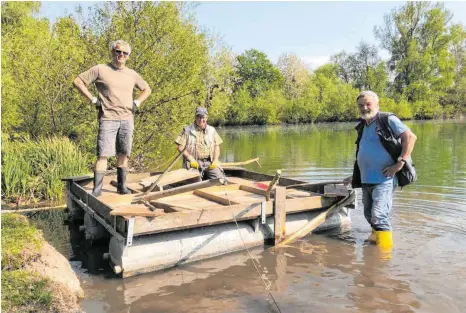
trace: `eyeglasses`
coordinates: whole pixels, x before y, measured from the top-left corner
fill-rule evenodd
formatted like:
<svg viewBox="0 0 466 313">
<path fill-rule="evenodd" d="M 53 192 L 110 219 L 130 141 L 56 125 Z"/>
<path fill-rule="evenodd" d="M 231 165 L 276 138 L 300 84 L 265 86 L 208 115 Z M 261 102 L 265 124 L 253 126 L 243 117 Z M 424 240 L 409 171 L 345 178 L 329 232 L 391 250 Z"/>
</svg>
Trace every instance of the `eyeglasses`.
<svg viewBox="0 0 466 313">
<path fill-rule="evenodd" d="M 129 54 L 129 52 L 118 50 L 113 50 L 118 54 L 125 54 L 123 55 L 128 56 Z"/>
</svg>

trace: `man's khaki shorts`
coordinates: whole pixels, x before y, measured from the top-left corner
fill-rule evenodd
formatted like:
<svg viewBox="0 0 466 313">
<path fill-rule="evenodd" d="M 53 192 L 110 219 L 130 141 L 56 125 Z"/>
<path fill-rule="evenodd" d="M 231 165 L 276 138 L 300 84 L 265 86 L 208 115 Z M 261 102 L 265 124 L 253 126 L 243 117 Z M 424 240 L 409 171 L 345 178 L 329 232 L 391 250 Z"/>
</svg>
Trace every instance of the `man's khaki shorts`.
<svg viewBox="0 0 466 313">
<path fill-rule="evenodd" d="M 98 157 L 106 157 L 115 156 L 115 152 L 124 155 L 129 156 L 131 152 L 133 137 L 134 125 L 134 120 L 99 120 L 99 129 L 97 141 L 97 153 Z"/>
</svg>

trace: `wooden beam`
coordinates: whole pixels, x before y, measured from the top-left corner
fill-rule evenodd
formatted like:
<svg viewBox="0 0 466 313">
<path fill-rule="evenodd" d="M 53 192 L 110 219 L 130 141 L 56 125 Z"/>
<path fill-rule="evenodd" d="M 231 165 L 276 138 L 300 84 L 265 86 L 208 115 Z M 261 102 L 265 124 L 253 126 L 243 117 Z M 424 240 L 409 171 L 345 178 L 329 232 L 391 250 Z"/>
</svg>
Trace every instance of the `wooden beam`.
<svg viewBox="0 0 466 313">
<path fill-rule="evenodd" d="M 149 203 L 155 206 L 163 209 L 169 212 L 174 212 L 181 211 L 183 212 L 188 211 L 199 210 L 196 208 L 178 204 L 173 204 L 168 202 L 160 201 L 161 200 L 157 201 L 153 200 L 149 202 Z"/>
<path fill-rule="evenodd" d="M 266 190 L 257 187 L 246 185 L 240 185 L 239 189 L 245 191 L 256 194 L 261 195 L 265 197 L 266 195 Z"/>
<path fill-rule="evenodd" d="M 202 190 L 196 190 L 192 193 L 194 194 L 205 199 L 224 205 L 236 205 L 241 203 L 237 202 L 236 202 L 232 200 L 229 200 L 229 198 L 216 195 L 212 193 L 207 192 Z"/>
<path fill-rule="evenodd" d="M 285 187 L 280 186 L 276 187 L 274 206 L 274 244 L 281 242 L 286 235 L 286 195 L 287 191 Z"/>
<path fill-rule="evenodd" d="M 176 230 L 193 228 L 217 224 L 233 222 L 233 215 L 237 216 L 237 220 L 247 220 L 256 218 L 261 215 L 261 202 L 254 203 L 211 207 L 208 209 L 199 209 L 181 212 L 176 212 L 164 215 L 157 218 L 152 221 L 142 217 L 136 217 L 134 228 L 134 234 L 139 235 L 153 233 L 158 233 Z M 286 214 L 321 209 L 331 205 L 336 201 L 332 198 L 328 198 L 318 196 L 301 199 L 286 199 L 285 205 L 286 207 Z M 272 216 L 273 212 L 273 201 L 266 201 L 267 211 L 267 216 Z"/>
<path fill-rule="evenodd" d="M 183 186 L 182 186 L 167 190 L 155 192 L 153 192 L 143 196 L 138 195 L 133 198 L 133 203 L 137 203 L 140 199 L 148 201 L 162 198 L 188 192 L 199 189 L 220 185 L 224 184 L 224 179 L 211 179 L 213 180 L 208 180 Z"/>
<path fill-rule="evenodd" d="M 110 212 L 110 215 L 115 216 L 137 216 L 152 217 L 156 217 L 165 214 L 164 210 L 162 209 L 158 209 L 153 211 L 148 209 L 145 205 L 140 204 L 136 205 L 135 205 L 119 207 L 115 209 Z"/>
</svg>

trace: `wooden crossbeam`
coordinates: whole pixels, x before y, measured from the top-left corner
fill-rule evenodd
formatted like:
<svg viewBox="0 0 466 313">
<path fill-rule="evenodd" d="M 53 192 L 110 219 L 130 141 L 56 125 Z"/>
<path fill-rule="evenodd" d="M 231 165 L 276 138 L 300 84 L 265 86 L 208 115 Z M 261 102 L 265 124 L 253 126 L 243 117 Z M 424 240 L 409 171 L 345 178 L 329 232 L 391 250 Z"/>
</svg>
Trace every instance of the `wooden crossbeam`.
<svg viewBox="0 0 466 313">
<path fill-rule="evenodd" d="M 195 190 L 193 193 L 193 194 L 208 200 L 224 205 L 235 205 L 240 203 L 238 202 L 236 202 L 232 200 L 230 200 L 226 197 L 219 196 L 212 193 L 207 192 L 202 190 Z"/>
</svg>

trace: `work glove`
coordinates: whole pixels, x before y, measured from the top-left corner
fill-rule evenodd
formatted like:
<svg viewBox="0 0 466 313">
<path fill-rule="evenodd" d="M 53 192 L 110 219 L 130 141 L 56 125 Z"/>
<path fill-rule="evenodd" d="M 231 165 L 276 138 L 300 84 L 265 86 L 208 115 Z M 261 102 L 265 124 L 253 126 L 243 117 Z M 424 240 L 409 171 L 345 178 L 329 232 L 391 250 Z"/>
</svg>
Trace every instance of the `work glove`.
<svg viewBox="0 0 466 313">
<path fill-rule="evenodd" d="M 192 160 L 191 162 L 190 160 L 190 167 L 193 168 L 197 169 L 199 168 L 199 164 L 196 160 Z"/>
<path fill-rule="evenodd" d="M 216 168 L 217 166 L 217 162 L 215 161 L 213 162 L 212 162 L 210 166 L 207 168 L 210 170 L 212 170 Z"/>
</svg>

